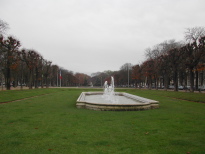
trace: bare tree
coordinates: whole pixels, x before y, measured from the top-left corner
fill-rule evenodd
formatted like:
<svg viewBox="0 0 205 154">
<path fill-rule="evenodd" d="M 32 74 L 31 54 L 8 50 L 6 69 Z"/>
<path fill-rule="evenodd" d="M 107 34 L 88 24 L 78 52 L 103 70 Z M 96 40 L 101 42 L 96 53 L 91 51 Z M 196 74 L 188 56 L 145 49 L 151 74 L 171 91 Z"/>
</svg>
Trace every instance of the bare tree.
<svg viewBox="0 0 205 154">
<path fill-rule="evenodd" d="M 145 85 L 149 87 L 146 87 L 150 89 L 152 88 L 152 80 L 153 82 L 152 78 L 153 79 L 155 74 L 154 69 L 154 60 L 152 59 L 148 59 L 150 60 L 145 60 L 147 61 L 143 62 L 141 66 L 143 75 L 145 78 Z"/>
<path fill-rule="evenodd" d="M 176 48 L 175 48 L 171 50 L 170 50 L 166 53 L 168 53 L 169 61 L 168 59 L 167 64 L 168 62 L 171 69 L 173 75 L 174 87 L 174 91 L 178 91 L 178 75 L 180 66 L 182 59 L 182 50 L 180 50 Z"/>
<path fill-rule="evenodd" d="M 39 84 L 39 80 L 40 82 L 42 80 L 42 76 L 43 72 L 42 73 L 43 63 L 42 65 L 43 58 L 39 53 L 38 56 L 36 58 L 36 62 L 34 70 L 35 80 L 35 88 L 38 88 Z"/>
<path fill-rule="evenodd" d="M 205 36 L 205 27 L 195 27 L 191 28 L 187 28 L 185 32 L 185 36 L 184 36 L 186 41 L 188 41 L 190 43 L 196 41 L 201 37 Z"/>
<path fill-rule="evenodd" d="M 146 48 L 145 51 L 145 57 L 147 57 L 147 59 L 152 59 L 153 57 L 153 50 L 149 47 L 150 48 Z"/>
<path fill-rule="evenodd" d="M 52 62 L 47 60 L 44 60 L 44 70 L 43 68 L 44 72 L 44 75 L 46 87 L 47 89 L 49 86 L 49 81 L 51 73 L 51 66 Z"/>
<path fill-rule="evenodd" d="M 29 79 L 28 86 L 29 84 L 29 89 L 32 89 L 33 84 L 34 70 L 39 60 L 40 56 L 36 51 L 32 50 L 27 50 L 23 49 L 21 52 L 23 59 L 23 60 L 26 64 L 28 69 L 29 69 Z"/>
<path fill-rule="evenodd" d="M 160 57 L 162 53 L 162 49 L 160 48 L 162 48 L 160 44 L 156 45 L 155 45 L 151 51 L 151 53 L 149 55 L 148 60 L 153 60 L 153 67 L 152 65 L 153 69 L 153 76 L 155 88 L 158 89 L 159 82 L 160 76 L 160 69 L 158 65 L 159 65 L 160 61 L 159 57 Z"/>
<path fill-rule="evenodd" d="M 122 78 L 124 81 L 125 84 L 126 82 L 128 87 L 129 87 L 131 79 L 132 69 L 132 64 L 130 63 L 126 63 L 124 64 L 120 67 L 120 71 L 122 76 Z"/>
<path fill-rule="evenodd" d="M 194 90 L 194 73 L 197 71 L 195 71 L 198 65 L 205 56 L 204 48 L 205 42 L 205 37 L 201 37 L 199 40 L 199 42 L 198 46 L 195 40 L 192 44 L 187 44 L 187 45 L 181 48 L 181 49 L 183 53 L 183 62 L 185 66 L 189 69 L 190 77 L 190 91 L 193 92 Z M 198 87 L 198 85 L 195 86 Z"/>
<path fill-rule="evenodd" d="M 5 34 L 6 30 L 7 30 L 9 29 L 9 25 L 7 23 L 0 19 L 0 35 L 1 35 Z"/>
<path fill-rule="evenodd" d="M 1 58 L 1 62 L 3 67 L 2 69 L 4 73 L 6 82 L 6 86 L 7 90 L 10 90 L 11 78 L 11 70 L 17 67 L 18 63 L 17 64 L 18 58 L 18 50 L 21 45 L 19 41 L 13 37 L 11 37 L 11 36 L 6 39 L 5 39 L 2 37 L 4 36 L 0 37 L 0 47 L 1 53 L 0 51 Z"/>
<path fill-rule="evenodd" d="M 135 85 L 136 89 L 137 87 L 141 88 L 142 76 L 142 70 L 140 65 L 134 65 L 132 68 L 132 80 L 134 80 Z"/>
</svg>

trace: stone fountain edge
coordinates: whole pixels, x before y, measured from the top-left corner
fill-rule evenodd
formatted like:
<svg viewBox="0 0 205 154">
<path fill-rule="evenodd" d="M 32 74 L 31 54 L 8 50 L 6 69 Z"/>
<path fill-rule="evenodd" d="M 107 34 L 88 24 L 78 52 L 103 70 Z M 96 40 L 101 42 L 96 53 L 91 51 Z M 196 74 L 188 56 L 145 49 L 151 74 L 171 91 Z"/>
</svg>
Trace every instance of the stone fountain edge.
<svg viewBox="0 0 205 154">
<path fill-rule="evenodd" d="M 102 92 L 82 92 L 78 98 L 76 102 L 76 107 L 78 108 L 82 108 L 94 110 L 101 111 L 133 111 L 146 110 L 159 108 L 159 101 L 157 101 L 149 99 L 135 95 L 129 94 L 130 93 L 120 92 L 115 92 L 116 95 L 122 95 L 129 98 L 134 99 L 134 100 L 142 102 L 143 103 L 137 104 L 111 104 L 113 103 L 107 104 L 101 104 L 90 102 L 85 101 L 85 96 L 88 95 L 101 95 L 104 93 Z"/>
</svg>

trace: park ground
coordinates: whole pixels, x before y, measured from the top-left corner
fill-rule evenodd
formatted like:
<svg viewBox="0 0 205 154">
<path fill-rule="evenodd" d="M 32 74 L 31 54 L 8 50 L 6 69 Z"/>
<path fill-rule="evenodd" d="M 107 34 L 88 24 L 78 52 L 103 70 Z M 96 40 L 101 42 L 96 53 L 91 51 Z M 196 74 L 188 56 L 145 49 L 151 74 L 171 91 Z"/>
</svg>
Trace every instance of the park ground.
<svg viewBox="0 0 205 154">
<path fill-rule="evenodd" d="M 126 92 L 159 101 L 161 105 L 159 109 L 140 111 L 96 111 L 84 109 L 76 109 L 75 103 L 81 92 L 101 90 L 103 89 L 75 88 L 50 88 L 43 89 L 0 91 L 0 121 L 0 128 L 1 132 L 0 137 L 0 149 L 1 153 L 86 153 L 121 153 L 160 154 L 184 154 L 188 153 L 195 154 L 205 154 L 205 146 L 205 95 L 201 93 L 175 92 L 171 91 L 135 89 L 116 89 L 116 91 Z"/>
</svg>

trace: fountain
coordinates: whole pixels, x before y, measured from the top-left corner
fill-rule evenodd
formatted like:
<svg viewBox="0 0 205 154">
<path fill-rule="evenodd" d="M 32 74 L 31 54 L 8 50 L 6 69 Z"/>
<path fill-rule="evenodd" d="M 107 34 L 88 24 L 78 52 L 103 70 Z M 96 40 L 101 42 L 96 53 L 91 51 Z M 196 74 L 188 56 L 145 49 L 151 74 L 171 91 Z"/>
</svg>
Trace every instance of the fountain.
<svg viewBox="0 0 205 154">
<path fill-rule="evenodd" d="M 115 92 L 114 89 L 114 79 L 115 78 L 111 77 L 111 82 L 110 86 L 109 86 L 107 81 L 105 81 L 104 86 L 104 91 L 102 92 L 82 92 L 78 99 L 76 104 L 77 108 L 84 108 L 93 110 L 110 111 L 130 111 L 145 110 L 159 108 L 159 102 L 157 101 L 145 98 L 130 94 L 122 92 Z"/>
<path fill-rule="evenodd" d="M 103 98 L 107 101 L 113 103 L 114 103 L 118 102 L 115 96 L 114 87 L 114 79 L 111 75 L 111 84 L 109 87 L 107 81 L 105 81 L 104 86 L 104 92 L 102 96 L 102 98 Z"/>
</svg>

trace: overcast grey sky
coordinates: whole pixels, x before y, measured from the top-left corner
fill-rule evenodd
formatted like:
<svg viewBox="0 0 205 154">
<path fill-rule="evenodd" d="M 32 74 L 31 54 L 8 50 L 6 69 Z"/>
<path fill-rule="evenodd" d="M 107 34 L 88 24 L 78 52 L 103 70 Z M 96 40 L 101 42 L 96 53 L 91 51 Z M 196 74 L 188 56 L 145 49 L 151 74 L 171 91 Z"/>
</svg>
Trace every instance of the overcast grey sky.
<svg viewBox="0 0 205 154">
<path fill-rule="evenodd" d="M 205 26 L 205 0 L 0 0 L 0 18 L 9 24 L 10 29 L 7 33 L 12 35 L 21 41 L 23 47 L 29 49 L 34 49 L 40 53 L 45 59 L 50 60 L 55 64 L 71 71 L 91 74 L 98 71 L 110 70 L 114 71 L 119 69 L 125 63 L 139 64 L 145 60 L 144 54 L 144 50 L 166 40 L 174 39 L 178 41 L 184 40 L 184 32 L 186 28 L 198 26 Z"/>
</svg>

